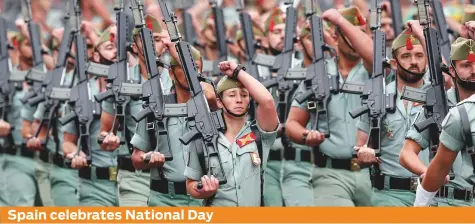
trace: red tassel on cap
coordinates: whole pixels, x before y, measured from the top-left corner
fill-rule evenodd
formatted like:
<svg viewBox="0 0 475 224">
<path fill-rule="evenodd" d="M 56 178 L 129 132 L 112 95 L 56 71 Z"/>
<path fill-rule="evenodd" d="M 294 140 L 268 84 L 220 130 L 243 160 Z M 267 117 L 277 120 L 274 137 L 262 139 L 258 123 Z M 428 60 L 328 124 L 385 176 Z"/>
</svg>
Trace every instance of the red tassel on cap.
<svg viewBox="0 0 475 224">
<path fill-rule="evenodd" d="M 475 55 L 473 51 L 470 51 L 468 55 L 467 60 L 470 62 L 475 62 Z"/>
<path fill-rule="evenodd" d="M 113 43 L 115 42 L 115 36 L 112 32 L 110 35 L 110 37 L 109 41 Z"/>
<path fill-rule="evenodd" d="M 153 30 L 153 26 L 151 21 L 147 21 L 147 28 L 151 30 Z"/>
<path fill-rule="evenodd" d="M 262 5 L 264 2 L 264 0 L 258 0 L 257 4 L 260 5 Z"/>
<path fill-rule="evenodd" d="M 359 21 L 359 25 L 361 26 L 366 25 L 366 23 L 364 19 L 361 15 L 358 15 L 357 17 Z"/>
<path fill-rule="evenodd" d="M 18 47 L 18 41 L 15 37 L 12 41 L 12 43 L 14 47 Z"/>
<path fill-rule="evenodd" d="M 275 24 L 274 22 L 274 18 L 272 18 L 269 24 L 269 29 L 268 30 L 272 32 L 274 28 Z"/>
<path fill-rule="evenodd" d="M 409 36 L 406 40 L 406 48 L 407 50 L 411 50 L 415 47 L 413 45 L 410 37 Z"/>
</svg>

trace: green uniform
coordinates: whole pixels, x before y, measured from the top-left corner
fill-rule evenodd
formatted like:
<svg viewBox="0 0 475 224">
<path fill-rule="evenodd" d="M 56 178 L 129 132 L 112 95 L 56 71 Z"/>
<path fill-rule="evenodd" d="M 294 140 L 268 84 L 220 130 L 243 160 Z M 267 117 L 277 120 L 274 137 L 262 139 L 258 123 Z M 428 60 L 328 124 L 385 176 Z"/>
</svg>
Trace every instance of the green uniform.
<svg viewBox="0 0 475 224">
<path fill-rule="evenodd" d="M 263 155 L 259 155 L 257 146 L 250 127 L 251 122 L 246 122 L 238 133 L 235 139 L 230 143 L 223 133 L 219 133 L 218 144 L 218 150 L 227 183 L 219 186 L 217 193 L 211 203 L 211 206 L 260 206 L 260 166 L 255 158 L 259 157 L 263 163 L 263 167 L 266 167 L 269 151 L 275 140 L 277 134 L 276 130 L 272 132 L 266 132 L 261 129 L 257 123 L 257 127 L 261 137 Z M 189 158 L 185 171 L 185 175 L 188 179 L 200 181 L 204 173 L 200 165 L 198 156 L 195 151 L 189 151 Z M 217 159 L 210 161 L 211 169 L 218 179 L 224 178 L 219 175 L 220 171 L 218 171 L 219 163 Z M 205 158 L 207 164 L 208 158 Z"/>
<path fill-rule="evenodd" d="M 150 195 L 148 205 L 153 207 L 158 206 L 197 206 L 201 205 L 201 200 L 196 200 L 187 193 L 186 188 L 186 179 L 184 175 L 185 167 L 185 155 L 187 155 L 187 148 L 179 141 L 179 137 L 184 135 L 188 131 L 187 123 L 184 118 L 166 118 L 165 122 L 168 132 L 168 136 L 160 136 L 158 139 L 158 149 L 170 148 L 174 160 L 165 162 L 162 168 L 151 168 L 151 176 Z M 138 124 L 136 132 L 131 141 L 134 147 L 145 152 L 153 151 L 155 149 L 150 146 L 151 138 L 146 128 L 147 126 L 147 120 L 145 119 Z M 164 176 L 159 175 L 162 171 Z"/>
<path fill-rule="evenodd" d="M 62 150 L 63 138 L 62 126 L 58 121 L 56 127 L 51 127 L 51 129 L 56 128 L 58 134 L 51 133 L 48 135 L 48 139 L 45 151 L 40 151 L 40 160 L 49 168 L 42 170 L 38 169 L 38 176 L 47 175 L 50 182 L 52 198 L 56 206 L 74 206 L 78 205 L 78 201 L 77 196 L 78 188 L 77 171 L 66 166 L 64 162 L 64 158 Z M 45 107 L 44 103 L 39 103 L 33 116 L 37 120 L 41 120 L 44 116 L 48 116 L 45 112 Z M 69 86 L 73 80 L 74 69 L 71 72 L 65 73 L 63 85 Z M 56 151 L 56 143 L 54 137 L 56 135 L 58 139 L 58 151 Z M 60 114 L 63 110 L 63 104 L 58 111 Z M 55 156 L 62 159 L 55 160 Z"/>
<path fill-rule="evenodd" d="M 330 130 L 330 138 L 324 140 L 319 147 L 321 153 L 324 154 L 323 163 L 316 164 L 313 169 L 312 180 L 314 201 L 314 205 L 319 206 L 369 206 L 372 192 L 369 173 L 369 169 L 362 169 L 358 171 L 351 171 L 351 160 L 354 146 L 356 142 L 356 126 L 357 120 L 350 117 L 349 112 L 361 106 L 361 100 L 358 95 L 346 93 L 340 93 L 332 96 L 327 106 Z M 327 67 L 328 74 L 333 75 L 339 75 L 339 79 L 340 85 L 346 82 L 363 82 L 367 80 L 369 76 L 362 63 L 357 64 L 350 72 L 345 80 L 338 72 L 334 60 L 328 60 Z M 307 102 L 300 104 L 294 100 L 292 106 L 308 111 Z M 318 120 L 318 130 L 326 130 L 327 124 L 327 120 Z M 305 90 L 305 86 L 302 82 L 296 95 L 297 96 Z"/>
<path fill-rule="evenodd" d="M 117 151 L 106 151 L 101 149 L 97 141 L 97 137 L 100 131 L 100 117 L 96 115 L 90 126 L 89 132 L 91 137 L 91 166 L 82 168 L 78 170 L 79 182 L 79 204 L 83 206 L 118 206 L 119 204 L 117 192 L 117 184 L 116 180 L 117 170 Z M 92 78 L 88 80 L 91 90 L 91 96 L 100 93 L 100 87 L 99 80 L 95 78 Z M 78 137 L 76 122 L 71 122 L 63 127 L 63 131 L 66 133 L 72 134 Z"/>
<path fill-rule="evenodd" d="M 462 128 L 461 119 L 459 112 L 457 108 L 452 108 L 444 120 L 442 124 L 442 132 L 439 139 L 442 144 L 450 150 L 457 152 L 461 152 L 461 158 L 462 158 L 460 171 L 459 173 L 466 182 L 472 185 L 471 186 L 465 185 L 459 186 L 470 190 L 475 182 L 475 176 L 473 173 L 473 165 L 470 157 L 465 149 L 466 147 L 466 139 L 465 134 Z M 472 141 L 475 142 L 475 97 L 474 95 L 458 104 L 462 104 L 465 108 L 467 112 L 470 127 L 472 136 Z"/>
<path fill-rule="evenodd" d="M 461 175 L 463 166 L 461 154 L 458 154 L 456 159 L 452 167 L 456 178 L 452 180 L 441 188 L 447 188 L 449 192 L 458 189 L 471 191 L 472 187 L 473 186 L 463 179 Z M 421 147 L 421 148 L 425 149 L 429 147 L 430 135 L 429 131 L 427 130 L 421 133 L 417 132 L 413 125 L 410 130 L 407 132 L 406 137 L 407 139 L 411 139 L 418 143 Z M 464 200 L 458 200 L 453 198 L 454 194 L 450 194 L 445 197 L 437 197 L 433 206 L 469 206 L 472 204 Z M 447 91 L 448 105 L 450 107 L 454 107 L 457 103 L 455 90 L 453 88 Z M 424 109 L 422 109 L 415 122 L 416 123 L 420 122 L 427 119 L 424 115 Z M 441 192 L 446 190 L 442 189 Z"/>
<path fill-rule="evenodd" d="M 410 102 L 408 102 L 406 107 L 403 100 L 401 100 L 398 93 L 396 104 L 397 110 L 391 114 L 388 113 L 383 121 L 381 133 L 381 162 L 380 168 L 382 176 L 376 174 L 372 201 L 373 206 L 412 206 L 415 199 L 415 189 L 411 189 L 417 177 L 402 166 L 399 162 L 399 155 L 403 145 L 405 136 L 421 109 L 423 105 Z M 360 120 L 357 125 L 358 129 L 368 133 L 370 127 L 368 122 L 368 118 L 365 114 Z M 428 166 L 428 149 L 419 153 L 419 158 Z M 396 93 L 396 82 L 392 82 L 386 86 L 387 93 Z M 425 84 L 420 88 L 423 90 L 429 85 Z"/>
<path fill-rule="evenodd" d="M 123 145 L 117 150 L 118 162 L 118 173 L 117 178 L 119 197 L 119 202 L 120 206 L 147 206 L 150 189 L 150 170 L 136 170 L 133 166 L 130 157 L 131 153 L 129 150 L 127 145 Z M 127 130 L 131 133 L 135 132 L 136 123 L 131 116 L 138 113 L 142 110 L 142 101 L 138 100 L 131 100 L 127 106 L 125 111 L 126 117 L 126 122 Z M 168 94 L 171 90 L 171 81 L 168 72 L 165 68 L 162 72 L 161 77 L 164 94 Z M 131 79 L 142 83 L 145 81 L 140 74 L 139 66 L 136 65 L 130 68 L 129 72 Z M 113 115 L 115 111 L 114 107 L 111 101 L 105 100 L 102 104 L 103 111 Z M 122 140 L 126 137 L 119 134 L 118 135 Z"/>
<path fill-rule="evenodd" d="M 35 171 L 37 164 L 32 158 L 21 156 L 20 150 L 22 141 L 21 129 L 22 125 L 22 119 L 19 113 L 18 113 L 24 105 L 19 101 L 24 96 L 26 91 L 20 90 L 16 92 L 12 101 L 12 106 L 8 112 L 7 110 L 7 120 L 14 129 L 12 133 L 14 140 L 13 144 L 17 146 L 17 151 L 15 152 L 0 154 L 0 206 L 33 206 L 39 203 L 35 203 L 38 191 L 37 187 L 37 183 L 35 179 Z M 13 68 L 12 75 L 22 73 L 23 75 L 28 71 L 19 71 Z M 3 145 L 4 138 L 1 143 Z M 11 148 L 4 150 L 12 150 Z"/>
</svg>

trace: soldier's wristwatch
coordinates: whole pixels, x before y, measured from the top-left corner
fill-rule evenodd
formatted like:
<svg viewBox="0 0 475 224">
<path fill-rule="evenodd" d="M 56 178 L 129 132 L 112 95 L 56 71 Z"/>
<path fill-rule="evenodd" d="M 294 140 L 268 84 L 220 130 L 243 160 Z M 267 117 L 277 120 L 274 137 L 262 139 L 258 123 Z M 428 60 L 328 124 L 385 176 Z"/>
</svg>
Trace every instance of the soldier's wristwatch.
<svg viewBox="0 0 475 224">
<path fill-rule="evenodd" d="M 240 71 L 241 70 L 242 70 L 246 71 L 246 67 L 240 64 L 238 64 L 238 65 L 234 70 L 232 75 L 232 79 L 238 80 L 237 79 L 237 77 Z"/>
</svg>

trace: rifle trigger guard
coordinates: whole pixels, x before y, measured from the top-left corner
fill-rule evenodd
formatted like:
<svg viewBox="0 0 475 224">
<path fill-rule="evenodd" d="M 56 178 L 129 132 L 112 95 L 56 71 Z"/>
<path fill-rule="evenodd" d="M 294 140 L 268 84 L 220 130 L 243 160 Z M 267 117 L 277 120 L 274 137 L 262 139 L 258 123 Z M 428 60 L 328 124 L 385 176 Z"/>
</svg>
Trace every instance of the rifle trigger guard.
<svg viewBox="0 0 475 224">
<path fill-rule="evenodd" d="M 317 105 L 315 102 L 316 101 L 309 101 L 308 100 L 307 105 L 308 110 L 311 110 L 316 109 Z"/>
<path fill-rule="evenodd" d="M 155 129 L 155 122 L 154 121 L 152 122 L 146 123 L 146 130 L 150 130 Z"/>
</svg>

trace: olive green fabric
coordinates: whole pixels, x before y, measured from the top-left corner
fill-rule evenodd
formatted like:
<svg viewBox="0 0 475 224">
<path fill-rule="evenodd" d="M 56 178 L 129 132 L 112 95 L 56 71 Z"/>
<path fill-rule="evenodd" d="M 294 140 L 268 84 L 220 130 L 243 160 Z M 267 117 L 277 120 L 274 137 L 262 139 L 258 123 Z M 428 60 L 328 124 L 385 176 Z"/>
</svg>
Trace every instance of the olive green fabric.
<svg viewBox="0 0 475 224">
<path fill-rule="evenodd" d="M 274 26 L 285 23 L 285 13 L 279 8 L 275 8 L 271 15 L 269 16 L 264 25 L 264 30 L 266 34 L 273 31 Z"/>
<path fill-rule="evenodd" d="M 229 89 L 235 88 L 239 88 L 243 86 L 242 85 L 238 80 L 235 80 L 226 76 L 222 78 L 217 85 L 216 90 L 218 94 L 220 94 L 225 91 Z"/>
<path fill-rule="evenodd" d="M 414 37 L 410 31 L 406 29 L 404 32 L 403 32 L 393 41 L 392 46 L 392 50 L 395 51 L 403 47 L 408 47 L 409 42 L 410 40 L 410 44 L 415 45 L 421 45 L 420 41 L 416 38 Z M 410 50 L 409 48 L 408 50 Z"/>
<path fill-rule="evenodd" d="M 451 60 L 466 60 L 469 56 L 471 52 L 473 56 L 475 49 L 475 41 L 471 39 L 466 39 L 462 37 L 460 37 L 456 39 L 456 40 L 452 45 L 451 49 L 451 53 L 450 56 Z"/>
</svg>

